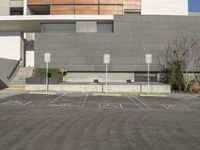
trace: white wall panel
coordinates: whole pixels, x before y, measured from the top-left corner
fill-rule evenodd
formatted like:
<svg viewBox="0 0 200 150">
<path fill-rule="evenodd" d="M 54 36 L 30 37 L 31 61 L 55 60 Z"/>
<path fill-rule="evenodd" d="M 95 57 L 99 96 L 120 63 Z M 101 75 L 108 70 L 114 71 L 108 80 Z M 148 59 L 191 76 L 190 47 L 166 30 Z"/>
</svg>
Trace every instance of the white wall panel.
<svg viewBox="0 0 200 150">
<path fill-rule="evenodd" d="M 36 52 L 32 51 L 26 51 L 26 61 L 25 66 L 28 67 L 34 67 L 34 53 Z"/>
<path fill-rule="evenodd" d="M 10 14 L 9 11 L 9 2 L 11 1 L 7 0 L 0 0 L 0 16 L 8 16 Z"/>
<path fill-rule="evenodd" d="M 142 15 L 188 15 L 188 0 L 142 0 L 142 7 L 141 11 Z"/>
<path fill-rule="evenodd" d="M 1 36 L 0 34 L 0 58 L 9 59 L 15 60 L 19 60 L 20 59 L 21 47 L 21 36 L 9 36 L 11 35 L 7 36 L 5 35 Z"/>
</svg>

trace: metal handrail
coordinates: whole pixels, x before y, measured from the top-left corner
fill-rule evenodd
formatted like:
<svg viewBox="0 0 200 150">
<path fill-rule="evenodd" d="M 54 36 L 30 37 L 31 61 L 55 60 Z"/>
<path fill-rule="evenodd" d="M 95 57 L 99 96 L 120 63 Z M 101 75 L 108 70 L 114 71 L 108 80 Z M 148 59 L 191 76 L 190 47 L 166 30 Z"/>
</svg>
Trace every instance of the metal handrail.
<svg viewBox="0 0 200 150">
<path fill-rule="evenodd" d="M 16 64 L 10 73 L 7 77 L 7 79 L 10 79 L 11 78 L 18 67 L 20 63 L 20 62 L 22 59 L 20 57 L 20 61 L 19 59 Z"/>
</svg>

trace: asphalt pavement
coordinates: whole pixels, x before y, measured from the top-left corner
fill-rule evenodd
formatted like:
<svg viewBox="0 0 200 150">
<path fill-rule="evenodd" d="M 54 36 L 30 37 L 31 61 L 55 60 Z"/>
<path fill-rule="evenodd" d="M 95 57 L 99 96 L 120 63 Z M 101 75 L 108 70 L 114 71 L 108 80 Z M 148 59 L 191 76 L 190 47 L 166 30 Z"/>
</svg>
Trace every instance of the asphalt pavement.
<svg viewBox="0 0 200 150">
<path fill-rule="evenodd" d="M 95 95 L 91 93 L 69 93 L 47 94 L 15 93 L 4 93 L 0 92 L 0 149 L 5 150 L 200 150 L 200 99 L 199 95 L 170 95 L 166 97 L 142 97 L 138 95 L 131 94 L 113 95 L 106 96 L 104 95 Z"/>
</svg>

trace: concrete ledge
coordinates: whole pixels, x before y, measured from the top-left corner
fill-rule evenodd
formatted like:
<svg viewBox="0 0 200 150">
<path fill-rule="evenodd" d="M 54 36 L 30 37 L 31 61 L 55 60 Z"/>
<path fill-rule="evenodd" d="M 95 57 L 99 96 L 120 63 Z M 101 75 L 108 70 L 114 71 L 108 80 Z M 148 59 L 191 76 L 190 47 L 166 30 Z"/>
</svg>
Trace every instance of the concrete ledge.
<svg viewBox="0 0 200 150">
<path fill-rule="evenodd" d="M 50 91 L 46 92 L 29 92 L 29 94 L 35 94 L 48 95 L 56 95 L 58 93 L 52 92 L 48 92 Z"/>
<path fill-rule="evenodd" d="M 140 93 L 140 85 L 132 85 L 134 84 L 129 85 L 125 84 L 123 85 L 117 84 L 119 85 L 108 85 L 108 91 L 107 92 L 111 92 L 124 93 Z M 106 85 L 103 85 L 103 91 L 106 92 L 106 91 Z"/>
<path fill-rule="evenodd" d="M 50 91 L 62 91 L 77 92 L 102 92 L 102 85 L 90 85 L 84 84 L 86 85 L 76 84 L 71 84 L 67 85 L 49 85 L 48 88 Z M 42 91 L 46 90 L 46 85 L 37 84 L 37 85 L 30 84 L 26 84 L 25 87 L 26 90 L 37 91 L 43 90 Z"/>
<path fill-rule="evenodd" d="M 171 86 L 166 84 L 161 85 L 157 84 L 159 85 L 150 85 L 150 93 L 155 93 L 153 94 L 162 93 L 168 94 L 171 93 Z M 148 85 L 141 85 L 141 93 L 147 93 L 148 91 Z"/>
<path fill-rule="evenodd" d="M 148 94 L 150 95 L 146 94 L 140 94 L 141 97 L 167 97 L 167 95 L 161 94 Z"/>
<path fill-rule="evenodd" d="M 60 84 L 58 85 L 49 85 L 48 87 L 49 91 L 54 91 L 58 92 L 60 91 L 77 92 L 88 92 L 101 93 L 106 92 L 106 85 L 96 84 Z M 133 84 L 109 84 L 108 87 L 108 93 L 147 93 L 147 89 L 148 87 L 147 85 Z M 171 93 L 171 89 L 170 85 L 164 85 L 166 84 L 159 85 L 161 84 L 156 84 L 154 85 L 150 85 L 150 93 L 153 94 L 167 94 Z M 45 91 L 46 89 L 46 85 L 38 84 L 26 84 L 25 87 L 26 90 L 35 91 Z"/>
<path fill-rule="evenodd" d="M 122 94 L 114 93 L 106 93 L 108 94 L 104 93 L 94 93 L 91 95 L 96 96 L 108 96 L 112 97 L 112 96 L 116 97 L 120 97 L 121 95 Z"/>
</svg>

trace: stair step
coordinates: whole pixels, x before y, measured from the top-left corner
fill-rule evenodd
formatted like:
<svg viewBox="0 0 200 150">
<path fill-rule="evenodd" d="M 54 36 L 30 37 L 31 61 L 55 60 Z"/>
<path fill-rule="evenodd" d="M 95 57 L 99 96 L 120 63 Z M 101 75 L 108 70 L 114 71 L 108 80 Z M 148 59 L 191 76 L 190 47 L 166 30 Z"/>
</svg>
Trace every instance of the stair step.
<svg viewBox="0 0 200 150">
<path fill-rule="evenodd" d="M 28 68 L 24 67 L 20 67 L 14 78 L 12 80 L 10 84 L 11 87 L 24 87 L 25 82 L 25 78 L 30 77 L 31 77 L 33 72 L 33 68 L 27 67 Z"/>
</svg>

